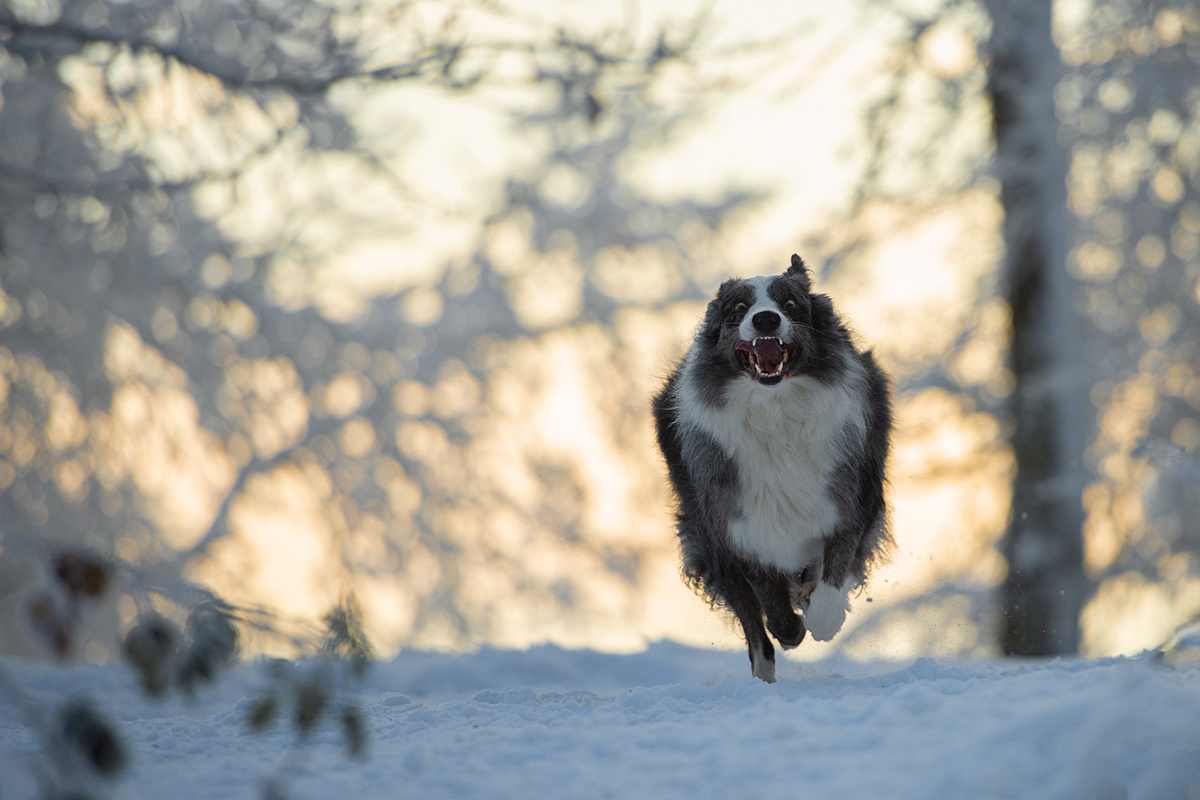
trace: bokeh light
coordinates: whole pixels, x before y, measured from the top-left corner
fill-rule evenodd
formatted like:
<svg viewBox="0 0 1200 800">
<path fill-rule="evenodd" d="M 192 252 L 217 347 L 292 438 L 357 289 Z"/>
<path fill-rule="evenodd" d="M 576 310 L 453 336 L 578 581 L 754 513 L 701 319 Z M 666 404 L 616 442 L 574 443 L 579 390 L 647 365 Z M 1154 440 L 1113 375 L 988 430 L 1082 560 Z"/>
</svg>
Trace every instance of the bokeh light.
<svg viewBox="0 0 1200 800">
<path fill-rule="evenodd" d="M 840 650 L 861 657 L 996 653 L 996 591 L 1007 571 L 998 548 L 1012 510 L 1009 399 L 1017 388 L 1005 361 L 1012 316 L 1003 297 L 1000 178 L 989 173 L 991 121 L 986 92 L 987 14 L 972 2 L 882 12 L 871 2 L 809 10 L 776 3 L 594 7 L 552 4 L 343 4 L 276 0 L 267 18 L 236 4 L 108 3 L 6 3 L 0 28 L 20 19 L 45 39 L 8 33 L 0 49 L 0 651 L 35 654 L 21 606 L 47 552 L 69 543 L 92 548 L 123 563 L 121 597 L 92 618 L 87 657 L 106 657 L 139 610 L 174 611 L 210 593 L 234 605 L 246 626 L 246 652 L 291 653 L 334 604 L 354 593 L 377 649 L 558 643 L 630 651 L 658 638 L 735 648 L 737 633 L 680 582 L 665 471 L 653 447 L 648 401 L 684 347 L 720 279 L 781 270 L 798 250 L 896 381 L 898 422 L 889 485 L 897 552 L 858 598 L 845 633 L 831 644 L 805 644 L 801 659 Z M 1148 437 L 1199 454 L 1200 104 L 1192 84 L 1200 61 L 1200 20 L 1193 9 L 1082 1 L 1056 4 L 1055 36 L 1070 70 L 1056 90 L 1060 141 L 1067 147 L 1073 311 L 1085 322 L 1093 436 L 1085 454 L 1085 568 L 1096 589 L 1082 617 L 1084 652 L 1095 656 L 1152 647 L 1200 609 L 1196 483 L 1137 448 Z"/>
</svg>

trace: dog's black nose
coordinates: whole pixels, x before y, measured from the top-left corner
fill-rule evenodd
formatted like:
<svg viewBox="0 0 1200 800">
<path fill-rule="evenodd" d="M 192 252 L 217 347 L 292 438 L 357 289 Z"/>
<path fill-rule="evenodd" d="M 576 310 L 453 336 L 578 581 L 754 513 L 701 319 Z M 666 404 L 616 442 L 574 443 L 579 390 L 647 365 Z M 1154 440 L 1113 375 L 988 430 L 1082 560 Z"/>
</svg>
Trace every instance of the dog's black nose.
<svg viewBox="0 0 1200 800">
<path fill-rule="evenodd" d="M 780 317 L 776 312 L 770 311 L 760 311 L 753 316 L 752 323 L 756 331 L 763 334 L 770 334 L 775 332 L 779 328 L 780 322 Z"/>
</svg>

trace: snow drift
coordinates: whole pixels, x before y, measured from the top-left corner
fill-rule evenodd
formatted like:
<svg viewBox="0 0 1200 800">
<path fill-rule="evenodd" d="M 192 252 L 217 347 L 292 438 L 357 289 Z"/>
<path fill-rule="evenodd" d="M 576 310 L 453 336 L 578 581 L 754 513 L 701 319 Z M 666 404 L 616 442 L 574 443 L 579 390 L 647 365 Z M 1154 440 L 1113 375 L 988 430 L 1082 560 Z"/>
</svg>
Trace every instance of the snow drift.
<svg viewBox="0 0 1200 800">
<path fill-rule="evenodd" d="M 616 655 L 543 646 L 524 652 L 490 649 L 463 655 L 410 652 L 374 666 L 357 693 L 368 719 L 370 740 L 365 758 L 348 759 L 341 734 L 329 725 L 302 741 L 285 725 L 258 736 L 247 732 L 246 713 L 267 682 L 263 663 L 246 664 L 191 702 L 176 698 L 158 704 L 143 698 L 130 671 L 119 664 L 61 669 L 34 662 L 4 662 L 31 695 L 48 708 L 84 691 L 98 700 L 120 728 L 131 753 L 131 766 L 110 792 L 133 798 L 257 798 L 269 778 L 292 798 L 683 798 L 780 797 L 829 798 L 1182 798 L 1200 795 L 1200 669 L 1174 669 L 1151 658 L 1039 662 L 918 660 L 910 664 L 780 661 L 779 683 L 770 686 L 748 676 L 744 654 L 693 649 L 661 642 L 636 655 Z M 0 797 L 11 800 L 35 793 L 29 770 L 40 745 L 6 702 L 0 706 Z"/>
</svg>

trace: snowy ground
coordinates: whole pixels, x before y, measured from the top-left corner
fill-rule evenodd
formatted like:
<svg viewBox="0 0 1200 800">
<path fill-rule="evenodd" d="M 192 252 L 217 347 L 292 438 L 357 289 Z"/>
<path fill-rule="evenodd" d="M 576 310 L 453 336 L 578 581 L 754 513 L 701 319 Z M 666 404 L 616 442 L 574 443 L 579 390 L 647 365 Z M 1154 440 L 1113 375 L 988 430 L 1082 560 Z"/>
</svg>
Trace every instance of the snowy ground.
<svg viewBox="0 0 1200 800">
<path fill-rule="evenodd" d="M 272 775 L 291 798 L 741 798 L 1200 798 L 1200 669 L 1172 669 L 1147 658 L 1039 663 L 921 660 L 908 664 L 780 661 L 780 682 L 770 686 L 751 678 L 745 655 L 660 643 L 637 655 L 616 655 L 542 647 L 525 652 L 486 650 L 470 655 L 407 653 L 371 669 L 357 695 L 367 713 L 371 744 L 363 759 L 349 759 L 337 727 L 326 724 L 301 746 L 284 726 L 259 736 L 246 732 L 246 711 L 267 684 L 264 664 L 247 664 L 189 704 L 177 697 L 158 703 L 143 699 L 129 671 L 119 664 L 58 669 L 34 662 L 4 661 L 5 668 L 45 710 L 85 691 L 98 699 L 123 732 L 132 762 L 110 793 L 131 798 L 257 798 Z M 39 744 L 7 701 L 0 700 L 0 799 L 16 800 L 34 792 L 28 772 Z"/>
</svg>

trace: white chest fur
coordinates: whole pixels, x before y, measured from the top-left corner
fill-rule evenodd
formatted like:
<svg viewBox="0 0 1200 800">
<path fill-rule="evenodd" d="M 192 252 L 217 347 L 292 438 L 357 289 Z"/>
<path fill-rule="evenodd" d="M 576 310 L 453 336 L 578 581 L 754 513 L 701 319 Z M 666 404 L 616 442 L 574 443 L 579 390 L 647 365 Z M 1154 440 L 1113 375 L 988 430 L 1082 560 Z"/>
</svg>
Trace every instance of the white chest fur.
<svg viewBox="0 0 1200 800">
<path fill-rule="evenodd" d="M 837 384 L 826 385 L 808 377 L 791 377 L 776 386 L 764 386 L 741 376 L 726 388 L 725 404 L 719 409 L 700 403 L 689 376 L 692 365 L 689 358 L 680 390 L 679 424 L 694 425 L 712 436 L 735 461 L 741 484 L 741 507 L 728 532 L 732 544 L 747 556 L 788 571 L 798 571 L 817 560 L 823 551 L 821 540 L 837 526 L 839 513 L 827 490 L 831 472 L 846 459 L 845 448 L 860 448 L 866 431 L 861 387 L 866 375 L 855 359 Z"/>
</svg>

